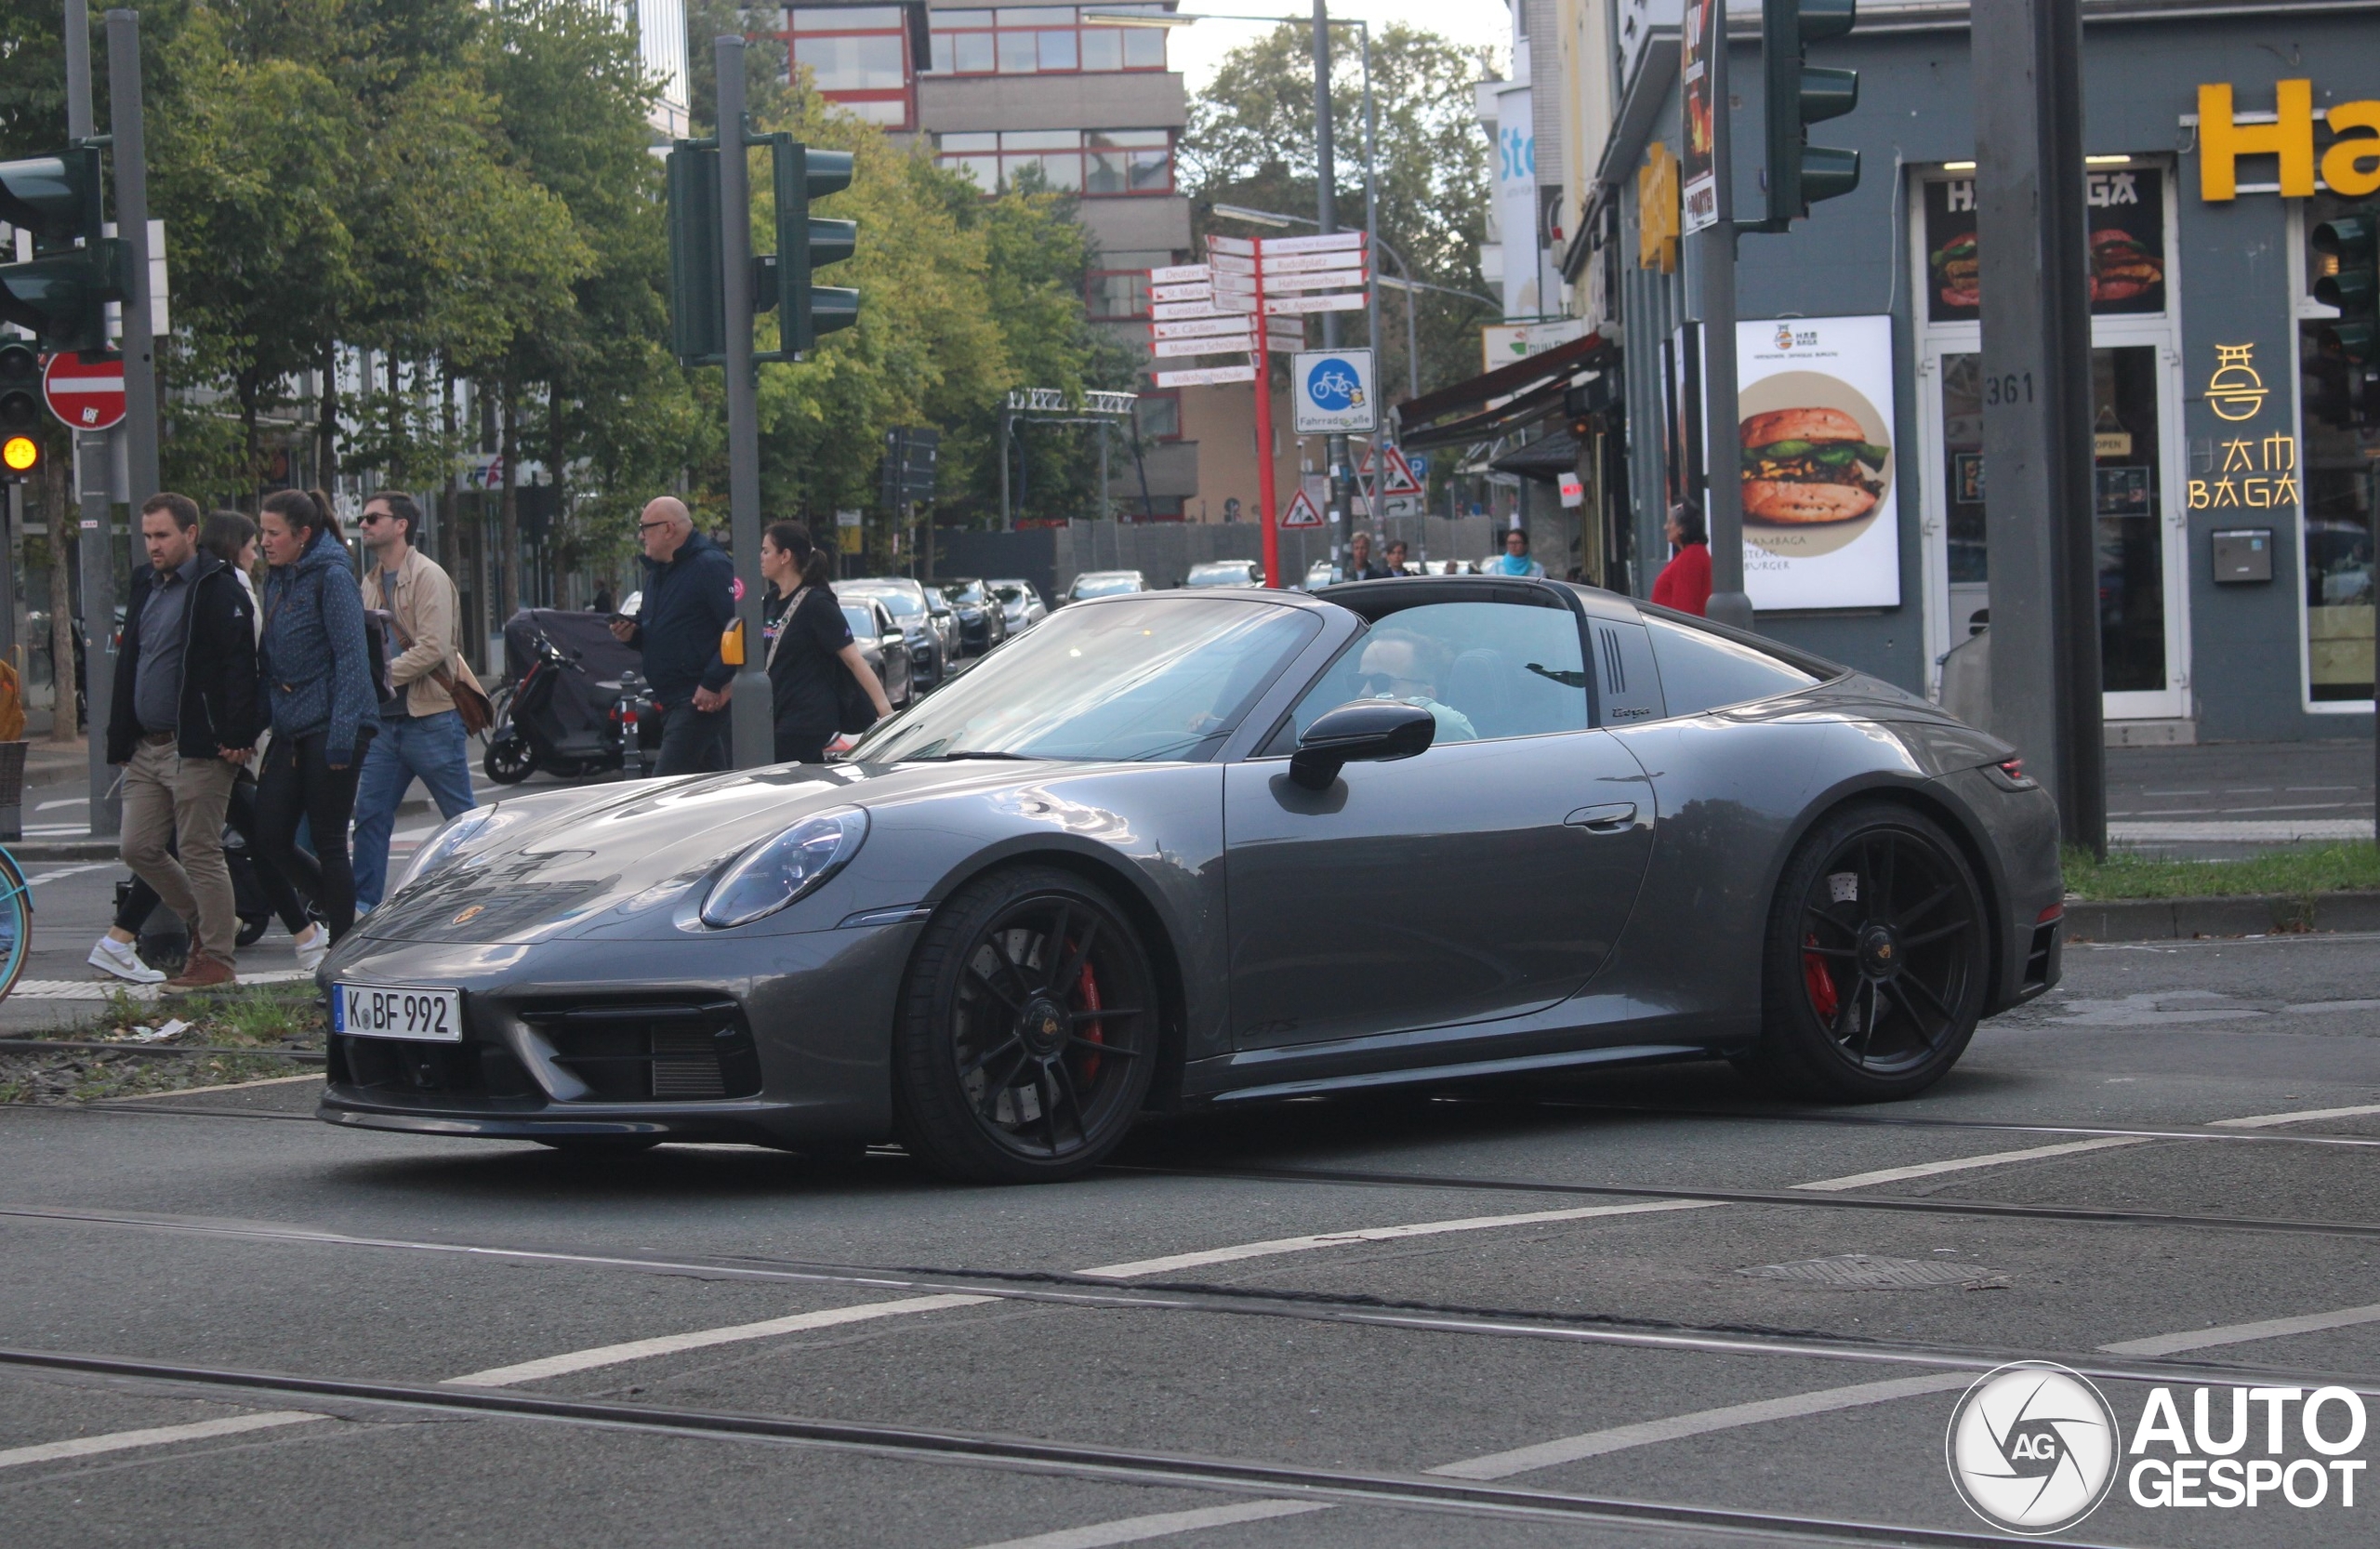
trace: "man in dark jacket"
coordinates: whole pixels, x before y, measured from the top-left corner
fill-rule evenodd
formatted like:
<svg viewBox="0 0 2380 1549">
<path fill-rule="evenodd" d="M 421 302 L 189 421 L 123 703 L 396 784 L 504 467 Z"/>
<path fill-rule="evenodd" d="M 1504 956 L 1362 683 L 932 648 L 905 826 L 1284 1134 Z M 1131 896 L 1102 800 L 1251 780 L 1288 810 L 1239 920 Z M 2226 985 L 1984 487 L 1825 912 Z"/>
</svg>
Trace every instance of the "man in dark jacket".
<svg viewBox="0 0 2380 1549">
<path fill-rule="evenodd" d="M 237 906 L 220 840 L 225 810 L 240 766 L 251 755 L 261 722 L 253 602 L 228 565 L 196 545 L 200 509 L 187 496 L 169 493 L 153 496 L 141 507 L 141 536 L 149 561 L 131 579 L 107 732 L 109 762 L 124 767 L 122 857 L 192 930 L 192 947 L 184 972 L 166 987 L 188 990 L 228 984 L 235 979 Z"/>
<path fill-rule="evenodd" d="M 729 702 L 734 670 L 721 655 L 721 635 L 734 616 L 734 570 L 727 553 L 695 530 L 687 507 L 673 496 L 660 496 L 648 504 L 638 522 L 648 576 L 638 618 L 612 622 L 615 637 L 641 650 L 646 682 L 655 707 L 663 711 L 663 730 L 654 773 L 666 776 L 723 770 L 731 766 Z"/>
</svg>

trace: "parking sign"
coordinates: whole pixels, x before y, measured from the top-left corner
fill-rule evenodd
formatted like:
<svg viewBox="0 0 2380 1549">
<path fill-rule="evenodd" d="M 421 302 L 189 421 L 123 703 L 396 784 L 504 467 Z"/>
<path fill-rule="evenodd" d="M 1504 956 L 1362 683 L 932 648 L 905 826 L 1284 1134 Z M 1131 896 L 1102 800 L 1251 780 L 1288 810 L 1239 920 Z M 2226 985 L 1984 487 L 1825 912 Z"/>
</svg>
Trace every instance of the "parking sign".
<svg viewBox="0 0 2380 1549">
<path fill-rule="evenodd" d="M 1376 424 L 1377 411 L 1372 352 L 1369 349 L 1338 349 L 1297 353 L 1293 358 L 1294 419 L 1296 434 L 1368 433 Z"/>
</svg>

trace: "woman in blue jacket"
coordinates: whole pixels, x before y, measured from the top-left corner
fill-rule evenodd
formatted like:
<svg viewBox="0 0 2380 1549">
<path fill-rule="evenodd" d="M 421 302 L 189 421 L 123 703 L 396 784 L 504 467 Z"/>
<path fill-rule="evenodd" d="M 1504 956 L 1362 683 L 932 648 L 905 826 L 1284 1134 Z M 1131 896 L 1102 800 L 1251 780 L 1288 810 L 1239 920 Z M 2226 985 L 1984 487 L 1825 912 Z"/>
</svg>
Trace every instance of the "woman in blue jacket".
<svg viewBox="0 0 2380 1549">
<path fill-rule="evenodd" d="M 270 568 L 260 609 L 264 620 L 258 657 L 272 735 L 258 780 L 257 844 L 268 860 L 312 899 L 334 944 L 353 925 L 355 896 L 348 839 L 364 740 L 377 729 L 364 619 L 350 557 L 324 498 L 289 489 L 268 496 L 261 507 L 261 545 Z M 315 854 L 310 857 L 294 841 L 301 817 L 310 827 Z"/>
</svg>

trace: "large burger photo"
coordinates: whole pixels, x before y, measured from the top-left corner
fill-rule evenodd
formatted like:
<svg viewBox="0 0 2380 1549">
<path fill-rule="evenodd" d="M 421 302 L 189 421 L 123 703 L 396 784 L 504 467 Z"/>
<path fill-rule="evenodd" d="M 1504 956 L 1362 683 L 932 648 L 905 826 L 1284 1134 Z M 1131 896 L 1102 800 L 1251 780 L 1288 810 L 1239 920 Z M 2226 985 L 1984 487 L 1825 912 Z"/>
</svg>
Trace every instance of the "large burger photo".
<svg viewBox="0 0 2380 1549">
<path fill-rule="evenodd" d="M 1742 508 L 1744 520 L 1780 527 L 1843 523 L 1864 517 L 1875 510 L 1885 489 L 1889 446 L 1873 442 L 1854 415 L 1837 407 L 1802 406 L 1750 414 L 1740 421 Z"/>
</svg>

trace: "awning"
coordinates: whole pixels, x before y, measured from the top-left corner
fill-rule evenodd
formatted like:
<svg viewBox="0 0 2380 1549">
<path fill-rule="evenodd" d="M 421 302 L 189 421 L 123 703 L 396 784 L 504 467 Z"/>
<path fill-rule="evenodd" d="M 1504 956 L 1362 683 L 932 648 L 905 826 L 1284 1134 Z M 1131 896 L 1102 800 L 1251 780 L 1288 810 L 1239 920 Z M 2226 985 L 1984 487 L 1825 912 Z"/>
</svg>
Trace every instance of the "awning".
<svg viewBox="0 0 2380 1549">
<path fill-rule="evenodd" d="M 1616 366 L 1619 357 L 1618 342 L 1592 334 L 1457 385 L 1399 404 L 1395 411 L 1399 445 L 1408 450 L 1489 441 L 1561 409 L 1565 390 Z"/>
<path fill-rule="evenodd" d="M 1567 428 L 1538 438 L 1493 460 L 1490 466 L 1494 470 L 1553 482 L 1578 471 L 1580 444 Z"/>
</svg>

